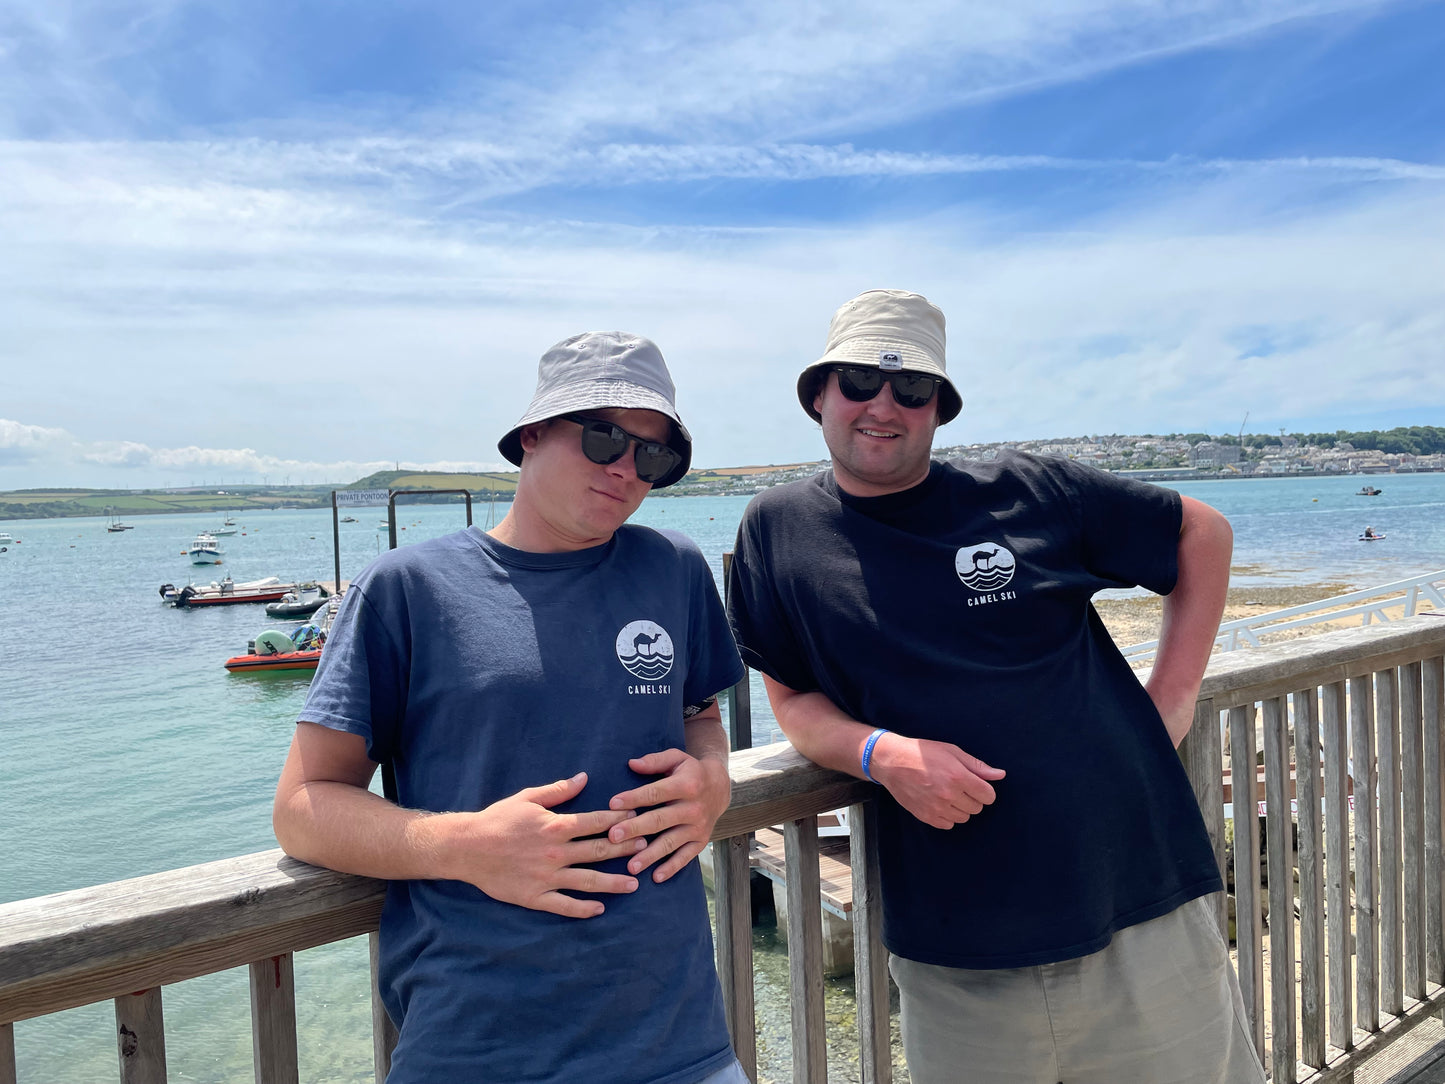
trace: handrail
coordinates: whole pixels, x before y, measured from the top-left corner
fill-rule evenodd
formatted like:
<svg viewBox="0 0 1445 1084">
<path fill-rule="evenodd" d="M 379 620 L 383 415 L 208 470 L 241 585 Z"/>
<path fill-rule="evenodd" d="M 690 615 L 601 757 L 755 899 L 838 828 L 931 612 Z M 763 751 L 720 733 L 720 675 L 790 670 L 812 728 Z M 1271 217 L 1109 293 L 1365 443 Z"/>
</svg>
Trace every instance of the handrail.
<svg viewBox="0 0 1445 1084">
<path fill-rule="evenodd" d="M 385 882 L 322 869 L 291 859 L 278 849 L 0 905 L 0 1022 L 18 1021 L 375 931 L 380 914 Z M 722 839 L 866 799 L 873 789 L 868 783 L 813 765 L 785 742 L 732 754 L 730 769 L 733 780 L 733 802 L 714 828 L 713 839 Z"/>
<path fill-rule="evenodd" d="M 1334 596 L 1326 599 L 1221 623 L 1215 642 L 1224 652 L 1232 651 L 1246 644 L 1256 647 L 1261 645 L 1261 636 L 1296 628 L 1358 616 L 1363 618 L 1362 625 L 1369 625 L 1372 618 L 1383 624 L 1392 620 L 1386 610 L 1403 606 L 1403 617 L 1415 616 L 1422 596 L 1430 601 L 1436 612 L 1445 612 L 1445 570 Z M 1131 658 L 1152 656 L 1158 646 L 1158 639 L 1122 647 L 1122 654 Z"/>
<path fill-rule="evenodd" d="M 1236 764 L 1254 764 L 1261 748 L 1266 769 L 1262 794 L 1248 771 L 1234 779 L 1238 852 L 1259 855 L 1261 835 L 1270 843 L 1267 881 L 1253 860 L 1236 863 L 1239 971 L 1250 1027 L 1277 1084 L 1340 1081 L 1445 1004 L 1445 621 L 1426 615 L 1214 657 L 1204 680 L 1193 728 L 1180 751 L 1222 866 L 1224 849 L 1221 717 Z M 249 965 L 258 1080 L 294 1081 L 296 1049 L 292 953 L 377 929 L 383 882 L 313 868 L 272 851 L 0 905 L 0 1083 L 15 1081 L 13 1022 L 113 997 L 116 1003 L 124 1081 L 160 1081 L 165 1075 L 159 987 L 197 975 Z M 746 1069 L 756 1073 L 747 833 L 782 822 L 787 842 L 788 928 L 795 1081 L 826 1082 L 815 814 L 851 804 L 857 1016 L 864 1084 L 888 1084 L 887 956 L 880 945 L 874 786 L 812 764 L 785 742 L 732 754 L 733 801 L 714 829 L 719 973 L 735 1047 Z M 1267 898 L 1271 915 L 1299 915 L 1298 945 L 1292 921 L 1270 923 L 1270 990 L 1263 969 L 1262 907 Z M 393 1035 L 383 1012 L 374 1016 L 378 1078 L 384 1077 Z M 1298 841 L 1292 841 L 1291 782 L 1297 777 Z M 1250 816 L 1251 798 L 1265 798 L 1266 817 Z M 1346 772 L 1364 773 L 1353 782 L 1353 808 L 1347 805 Z"/>
</svg>

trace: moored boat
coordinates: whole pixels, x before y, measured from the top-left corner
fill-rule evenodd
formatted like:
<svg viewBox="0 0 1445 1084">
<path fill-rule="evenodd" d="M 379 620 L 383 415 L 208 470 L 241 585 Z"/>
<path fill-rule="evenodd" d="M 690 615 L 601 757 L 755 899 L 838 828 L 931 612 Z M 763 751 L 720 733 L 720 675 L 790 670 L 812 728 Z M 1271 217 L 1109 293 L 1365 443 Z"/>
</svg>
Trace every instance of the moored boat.
<svg viewBox="0 0 1445 1084">
<path fill-rule="evenodd" d="M 228 658 L 223 665 L 230 672 L 243 672 L 273 670 L 314 670 L 318 664 L 330 625 L 339 607 L 340 594 L 328 596 L 325 605 L 313 620 L 292 630 L 289 634 L 276 630 L 266 630 L 248 643 L 247 654 Z"/>
<path fill-rule="evenodd" d="M 193 564 L 216 564 L 221 563 L 224 552 L 215 536 L 209 533 L 203 532 L 193 540 L 187 552 Z"/>
<path fill-rule="evenodd" d="M 265 603 L 274 602 L 299 589 L 300 585 L 293 582 L 283 582 L 277 577 L 236 583 L 228 576 L 221 581 L 206 585 L 188 584 L 180 588 L 168 583 L 161 585 L 159 591 L 163 600 L 179 608 L 242 603 Z"/>
<path fill-rule="evenodd" d="M 318 585 L 313 593 L 304 588 L 288 592 L 276 601 L 268 602 L 265 608 L 266 615 L 276 617 L 298 617 L 307 616 L 324 606 L 329 595 L 325 588 Z"/>
</svg>

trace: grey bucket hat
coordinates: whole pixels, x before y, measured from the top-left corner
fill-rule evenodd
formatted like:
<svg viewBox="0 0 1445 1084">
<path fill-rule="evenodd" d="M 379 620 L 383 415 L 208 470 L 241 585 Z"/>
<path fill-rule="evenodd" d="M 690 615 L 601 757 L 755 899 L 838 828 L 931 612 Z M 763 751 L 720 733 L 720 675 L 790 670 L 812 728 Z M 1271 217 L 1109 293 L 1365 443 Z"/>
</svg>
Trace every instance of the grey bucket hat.
<svg viewBox="0 0 1445 1084">
<path fill-rule="evenodd" d="M 511 463 L 520 467 L 523 457 L 520 430 L 527 425 L 570 413 L 600 408 L 628 408 L 656 410 L 674 422 L 674 433 L 668 444 L 683 456 L 677 468 L 653 485 L 654 490 L 673 485 L 687 473 L 691 458 L 691 437 L 676 410 L 674 385 L 659 348 L 652 341 L 632 333 L 614 332 L 585 332 L 557 343 L 539 361 L 537 386 L 531 403 L 518 423 L 498 442 L 499 451 Z"/>
<path fill-rule="evenodd" d="M 797 393 L 801 406 L 815 422 L 822 419 L 812 404 L 829 366 L 843 364 L 927 373 L 940 378 L 939 399 L 939 424 L 950 422 L 961 411 L 962 397 L 946 373 L 945 344 L 945 322 L 943 313 L 923 296 L 901 290 L 879 289 L 865 292 L 842 305 L 832 317 L 823 357 L 804 368 L 797 381 Z"/>
</svg>

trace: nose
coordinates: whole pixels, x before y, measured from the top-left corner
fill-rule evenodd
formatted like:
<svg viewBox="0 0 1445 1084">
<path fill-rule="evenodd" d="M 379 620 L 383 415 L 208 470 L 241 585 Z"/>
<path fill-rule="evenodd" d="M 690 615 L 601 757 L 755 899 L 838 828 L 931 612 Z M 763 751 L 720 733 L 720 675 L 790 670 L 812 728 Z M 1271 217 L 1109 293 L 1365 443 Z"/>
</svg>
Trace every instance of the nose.
<svg viewBox="0 0 1445 1084">
<path fill-rule="evenodd" d="M 635 443 L 629 441 L 626 450 L 617 460 L 605 465 L 605 469 L 614 476 L 628 481 L 636 480 Z"/>
</svg>

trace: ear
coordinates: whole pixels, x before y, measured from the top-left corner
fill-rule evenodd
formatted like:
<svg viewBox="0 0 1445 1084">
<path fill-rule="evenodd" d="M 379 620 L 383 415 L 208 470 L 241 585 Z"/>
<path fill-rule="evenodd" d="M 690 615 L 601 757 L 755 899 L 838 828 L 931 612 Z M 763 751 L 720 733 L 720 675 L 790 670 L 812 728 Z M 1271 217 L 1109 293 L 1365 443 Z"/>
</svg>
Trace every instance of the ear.
<svg viewBox="0 0 1445 1084">
<path fill-rule="evenodd" d="M 821 409 L 825 391 L 828 385 L 830 374 L 825 371 L 822 375 L 821 379 L 816 381 L 815 386 L 816 390 L 813 399 L 813 407 L 815 412 L 821 415 Z"/>
<path fill-rule="evenodd" d="M 549 420 L 524 425 L 519 434 L 519 440 L 524 454 L 533 452 L 536 448 L 542 434 L 550 424 Z"/>
</svg>

